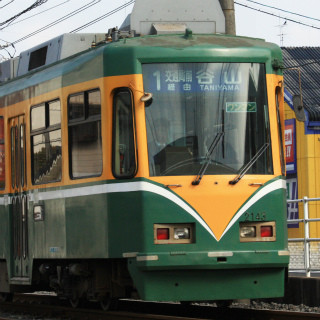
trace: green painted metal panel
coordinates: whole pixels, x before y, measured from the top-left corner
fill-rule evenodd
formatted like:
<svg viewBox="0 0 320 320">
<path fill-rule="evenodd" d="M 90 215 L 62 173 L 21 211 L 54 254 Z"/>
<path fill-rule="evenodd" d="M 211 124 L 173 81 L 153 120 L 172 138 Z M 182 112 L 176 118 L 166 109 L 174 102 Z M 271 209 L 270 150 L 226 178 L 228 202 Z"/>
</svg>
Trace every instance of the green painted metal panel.
<svg viewBox="0 0 320 320">
<path fill-rule="evenodd" d="M 138 38 L 132 38 L 120 41 L 109 47 L 105 47 L 105 54 L 109 57 L 115 57 L 115 59 L 105 59 L 104 72 L 105 76 L 132 74 L 141 73 L 141 63 L 170 62 L 249 62 L 266 63 L 267 74 L 282 73 L 280 68 L 276 72 L 272 67 L 273 60 L 282 61 L 282 53 L 279 47 L 273 44 L 268 43 L 260 39 L 256 39 L 241 37 L 235 37 L 220 35 L 195 35 L 192 39 L 188 39 L 181 35 L 149 36 Z M 132 60 L 127 58 L 132 56 Z"/>
<path fill-rule="evenodd" d="M 2 240 L 0 243 L 0 258 L 4 258 L 8 256 L 10 252 L 10 224 L 11 226 L 10 219 L 10 210 L 9 212 L 10 207 L 8 206 L 2 205 L 4 206 L 0 206 L 0 222 L 1 220 L 0 228 L 0 232 Z"/>
<path fill-rule="evenodd" d="M 146 272 L 134 268 L 134 262 L 130 262 L 129 268 L 135 278 L 137 287 L 142 299 L 150 300 L 177 301 L 181 300 L 190 301 L 234 299 L 249 299 L 269 297 L 281 297 L 284 293 L 284 288 L 285 272 L 284 268 L 265 268 L 247 269 L 227 270 L 223 269 L 217 270 L 172 270 L 150 271 Z"/>
<path fill-rule="evenodd" d="M 72 198 L 68 198 L 66 201 L 65 224 L 66 230 L 66 256 L 69 258 L 108 258 L 108 241 L 109 237 L 108 228 L 108 221 L 107 198 L 105 195 L 93 195 L 91 196 L 87 196 Z"/>
<path fill-rule="evenodd" d="M 105 258 L 121 258 L 125 252 L 160 253 L 171 251 L 203 252 L 221 250 L 243 251 L 258 250 L 283 250 L 287 247 L 286 236 L 284 189 L 278 189 L 267 194 L 247 210 L 251 212 L 265 212 L 267 221 L 277 221 L 277 242 L 239 243 L 239 222 L 245 220 L 244 214 L 232 226 L 219 242 L 191 215 L 182 207 L 173 201 L 157 193 L 146 191 L 121 192 L 109 191 L 109 188 L 121 188 L 122 184 L 127 186 L 133 183 L 147 183 L 152 187 L 153 185 L 181 200 L 188 206 L 188 204 L 172 192 L 161 186 L 145 179 L 134 179 L 134 180 L 118 182 L 112 181 L 104 181 L 97 184 L 87 184 L 70 187 L 48 189 L 39 193 L 43 199 L 50 193 L 50 199 L 38 201 L 44 206 L 45 221 L 33 222 L 32 207 L 29 211 L 29 222 L 34 242 L 34 257 L 39 258 L 67 257 L 72 258 L 94 257 Z M 155 245 L 153 239 L 153 227 L 154 223 L 193 223 L 196 231 L 196 243 L 192 244 Z M 98 189 L 106 188 L 105 192 Z M 84 190 L 88 193 L 83 195 Z"/>
<path fill-rule="evenodd" d="M 149 36 L 126 39 L 106 44 L 96 48 L 80 53 L 48 66 L 33 71 L 21 77 L 12 80 L 0 85 L 0 102 L 1 108 L 57 89 L 106 76 L 114 76 L 132 74 L 141 74 L 141 63 L 170 62 L 255 62 L 266 63 L 266 69 L 268 74 L 276 73 L 281 74 L 281 69 L 273 70 L 272 61 L 282 62 L 282 54 L 279 47 L 259 39 L 240 37 L 234 37 L 222 35 L 195 35 L 191 38 L 186 38 L 182 35 L 165 35 L 160 36 Z"/>
<path fill-rule="evenodd" d="M 208 283 L 198 279 L 205 275 L 212 283 L 219 283 L 221 277 L 229 277 L 230 283 L 238 288 L 235 292 L 225 290 L 225 298 L 244 298 L 240 291 L 247 286 L 249 289 L 248 298 L 279 295 L 283 287 L 282 279 L 289 260 L 289 256 L 279 256 L 278 251 L 287 249 L 285 210 L 285 190 L 281 188 L 268 193 L 250 207 L 247 211 L 258 212 L 264 209 L 268 221 L 277 221 L 277 242 L 267 242 L 239 243 L 239 222 L 245 219 L 244 214 L 239 218 L 222 238 L 219 242 L 211 235 L 196 218 L 186 211 L 183 205 L 178 205 L 174 199 L 180 199 L 174 193 L 161 185 L 145 179 L 135 179 L 126 181 L 107 181 L 39 190 L 29 196 L 38 199 L 36 203 L 44 206 L 45 220 L 37 222 L 33 220 L 33 202 L 30 202 L 29 218 L 30 267 L 35 259 L 48 259 L 61 258 L 65 259 L 122 258 L 125 253 L 137 253 L 138 257 L 149 256 L 158 256 L 155 260 L 138 261 L 134 259 L 128 259 L 130 273 L 142 297 L 146 299 L 161 298 L 157 295 L 161 289 L 173 286 L 173 295 L 162 299 L 178 299 L 179 290 L 199 291 L 204 293 L 194 295 L 184 294 L 182 299 L 187 300 L 223 298 L 224 294 L 217 294 L 224 284 L 218 284 L 212 292 Z M 174 244 L 158 245 L 154 244 L 153 223 L 193 223 L 196 230 L 196 242 L 191 244 Z M 0 205 L 0 216 L 5 222 L 0 228 L 6 239 L 10 244 L 10 223 L 8 217 L 10 206 Z M 8 261 L 10 267 L 10 245 L 0 245 L 0 256 Z M 210 257 L 207 252 L 232 252 L 225 260 L 220 260 L 216 257 Z M 270 281 L 277 283 L 275 287 L 269 288 Z M 260 285 L 268 288 L 262 294 Z M 183 284 L 175 287 L 175 280 Z M 153 188 L 158 188 L 159 193 L 153 192 Z M 265 211 L 268 207 L 272 204 L 270 211 Z M 186 202 L 180 198 L 186 206 Z M 184 279 L 188 275 L 188 280 Z"/>
</svg>

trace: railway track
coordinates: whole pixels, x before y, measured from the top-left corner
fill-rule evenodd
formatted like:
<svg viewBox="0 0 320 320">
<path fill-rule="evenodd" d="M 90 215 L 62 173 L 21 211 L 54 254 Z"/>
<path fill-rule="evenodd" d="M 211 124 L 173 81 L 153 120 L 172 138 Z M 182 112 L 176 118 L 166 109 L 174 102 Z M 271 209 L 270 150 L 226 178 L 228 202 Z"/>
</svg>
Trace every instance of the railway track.
<svg viewBox="0 0 320 320">
<path fill-rule="evenodd" d="M 179 304 L 167 303 L 157 303 L 130 301 L 121 301 L 119 305 L 120 311 L 116 311 L 108 312 L 99 310 L 97 304 L 88 304 L 84 308 L 74 309 L 68 306 L 59 304 L 57 300 L 50 296 L 47 301 L 42 297 L 40 298 L 27 296 L 19 302 L 9 303 L 0 303 L 0 320 L 16 319 L 27 320 L 35 318 L 46 319 L 52 318 L 56 319 L 99 320 L 97 319 L 110 320 L 134 320 L 138 319 L 159 320 L 202 320 L 206 319 L 219 320 L 316 320 L 320 320 L 320 313 L 304 313 L 288 311 L 260 310 L 237 308 L 218 308 L 210 306 L 205 306 L 195 305 L 187 306 Z"/>
</svg>

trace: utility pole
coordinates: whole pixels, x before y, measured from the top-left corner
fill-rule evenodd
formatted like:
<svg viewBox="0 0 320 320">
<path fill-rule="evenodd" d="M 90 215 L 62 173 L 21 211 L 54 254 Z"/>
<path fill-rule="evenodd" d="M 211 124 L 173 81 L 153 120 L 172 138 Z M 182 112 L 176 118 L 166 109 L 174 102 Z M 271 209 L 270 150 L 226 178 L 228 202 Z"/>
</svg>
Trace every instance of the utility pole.
<svg viewBox="0 0 320 320">
<path fill-rule="evenodd" d="M 278 35 L 280 38 L 280 46 L 283 47 L 284 43 L 284 36 L 287 34 L 284 34 L 283 30 L 286 26 L 287 24 L 287 20 L 285 20 L 282 24 L 281 19 L 281 18 L 279 15 L 279 23 L 278 28 L 279 26 L 280 34 Z"/>
<path fill-rule="evenodd" d="M 226 34 L 235 35 L 236 35 L 235 15 L 234 2 L 234 0 L 219 0 L 219 1 L 225 17 L 226 33 Z"/>
</svg>

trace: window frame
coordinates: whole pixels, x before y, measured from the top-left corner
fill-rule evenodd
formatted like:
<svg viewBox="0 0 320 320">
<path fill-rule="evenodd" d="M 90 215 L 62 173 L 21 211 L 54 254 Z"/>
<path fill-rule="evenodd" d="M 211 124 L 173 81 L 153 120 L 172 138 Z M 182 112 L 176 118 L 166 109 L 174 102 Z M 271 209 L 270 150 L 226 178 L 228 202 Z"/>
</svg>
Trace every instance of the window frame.
<svg viewBox="0 0 320 320">
<path fill-rule="evenodd" d="M 278 128 L 278 139 L 279 145 L 280 161 L 281 173 L 284 177 L 286 173 L 284 149 L 284 144 L 283 135 L 284 129 L 283 124 L 281 120 L 280 100 L 282 97 L 282 88 L 279 86 L 277 86 L 275 91 L 276 103 L 277 124 Z"/>
<path fill-rule="evenodd" d="M 19 140 L 20 144 L 19 148 L 20 160 L 20 183 L 23 188 L 26 184 L 27 183 L 26 178 L 26 128 L 25 123 L 21 123 L 19 126 L 19 133 L 20 135 Z"/>
<path fill-rule="evenodd" d="M 32 185 L 39 185 L 58 182 L 62 181 L 63 170 L 62 169 L 62 164 L 61 167 L 61 174 L 60 179 L 52 180 L 45 182 L 41 182 L 37 183 L 35 182 L 34 171 L 34 156 L 33 149 L 34 145 L 33 140 L 34 137 L 40 135 L 48 134 L 48 135 L 52 132 L 60 130 L 61 134 L 61 157 L 62 155 L 62 134 L 61 121 L 62 123 L 61 116 L 61 102 L 60 98 L 56 98 L 54 99 L 40 103 L 31 107 L 30 112 L 30 134 L 31 156 L 31 179 Z M 45 107 L 45 126 L 40 128 L 34 129 L 33 131 L 32 126 L 32 111 L 36 108 L 41 106 L 44 105 Z M 55 124 L 50 126 L 49 111 L 49 107 L 50 103 L 55 102 L 59 100 L 60 108 L 60 122 L 59 124 Z"/>
<path fill-rule="evenodd" d="M 101 91 L 99 87 L 87 90 L 73 93 L 69 95 L 67 100 L 68 128 L 68 149 L 69 157 L 68 161 L 69 167 L 69 175 L 70 179 L 75 180 L 90 178 L 97 177 L 101 177 L 103 173 L 104 169 L 103 164 L 103 151 L 102 142 L 103 138 L 101 124 L 102 126 L 102 119 L 101 115 L 102 107 L 102 99 Z M 97 174 L 93 174 L 82 176 L 74 176 L 72 170 L 73 170 L 72 161 L 72 143 L 71 139 L 72 135 L 70 132 L 70 128 L 90 123 L 94 123 L 95 122 L 100 122 L 100 129 L 101 151 L 101 171 Z M 69 108 L 70 104 L 70 98 L 82 94 L 84 97 L 83 116 L 75 119 L 71 118 L 70 120 Z M 100 95 L 100 115 L 89 116 L 89 97 L 88 99 L 89 93 L 98 91 Z"/>
<path fill-rule="evenodd" d="M 0 181 L 0 190 L 4 190 L 6 187 L 6 177 L 5 179 L 6 174 L 6 170 L 5 151 L 6 144 L 5 135 L 5 120 L 3 116 L 0 116 L 0 124 L 2 127 L 0 130 L 2 130 L 3 136 L 1 140 L 0 138 L 0 145 L 2 146 L 1 150 L 2 149 L 3 154 L 0 153 L 0 156 L 4 155 L 3 156 L 3 157 L 1 160 L 0 158 L 2 167 L 4 180 L 2 181 Z M 1 183 L 3 183 L 3 186 L 1 186 Z M 10 138 L 11 140 L 11 137 Z M 11 159 L 10 160 L 11 162 Z"/>
<path fill-rule="evenodd" d="M 16 133 L 16 126 L 12 126 L 10 130 L 10 134 L 11 150 L 10 163 L 11 161 L 11 186 L 14 190 L 16 183 L 16 174 L 17 176 L 16 169 L 16 162 L 15 153 L 16 149 L 15 145 L 16 141 L 15 137 Z"/>
<path fill-rule="evenodd" d="M 113 93 L 112 112 L 113 113 L 112 120 L 113 125 L 112 126 L 112 172 L 113 176 L 117 179 L 132 179 L 137 174 L 138 170 L 138 154 L 137 150 L 136 131 L 135 114 L 134 110 L 135 110 L 133 95 L 132 91 L 126 87 L 121 87 L 116 89 L 115 89 Z M 121 175 L 117 174 L 115 166 L 116 148 L 116 96 L 121 93 L 129 93 L 131 100 L 131 106 L 132 124 L 133 132 L 132 132 L 134 152 L 134 162 L 135 168 L 131 174 L 125 174 Z"/>
</svg>

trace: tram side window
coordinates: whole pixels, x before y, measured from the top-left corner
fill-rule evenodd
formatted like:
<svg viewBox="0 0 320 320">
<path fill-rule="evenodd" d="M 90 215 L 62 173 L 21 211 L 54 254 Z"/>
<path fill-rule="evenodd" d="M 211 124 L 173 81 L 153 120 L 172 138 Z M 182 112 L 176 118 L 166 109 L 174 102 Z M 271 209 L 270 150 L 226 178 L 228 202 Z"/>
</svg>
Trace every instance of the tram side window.
<svg viewBox="0 0 320 320">
<path fill-rule="evenodd" d="M 5 152 L 4 133 L 4 121 L 3 117 L 0 117 L 0 189 L 4 189 L 5 187 Z"/>
<path fill-rule="evenodd" d="M 114 94 L 113 111 L 113 175 L 117 178 L 129 178 L 134 176 L 136 171 L 136 153 L 134 139 L 134 128 L 133 109 L 131 92 L 127 89 L 121 89 Z"/>
<path fill-rule="evenodd" d="M 102 174 L 103 164 L 102 146 L 101 127 L 101 99 L 100 90 L 91 90 L 84 92 L 70 95 L 68 101 L 68 115 L 69 137 L 69 154 L 70 174 L 71 178 L 82 178 L 86 177 L 99 176 Z"/>
<path fill-rule="evenodd" d="M 62 144 L 61 139 L 61 109 L 60 100 L 53 100 L 55 101 L 46 102 L 31 108 L 31 146 L 32 168 L 32 184 L 43 184 L 60 181 L 62 174 L 62 159 L 61 148 Z"/>
</svg>

